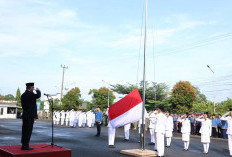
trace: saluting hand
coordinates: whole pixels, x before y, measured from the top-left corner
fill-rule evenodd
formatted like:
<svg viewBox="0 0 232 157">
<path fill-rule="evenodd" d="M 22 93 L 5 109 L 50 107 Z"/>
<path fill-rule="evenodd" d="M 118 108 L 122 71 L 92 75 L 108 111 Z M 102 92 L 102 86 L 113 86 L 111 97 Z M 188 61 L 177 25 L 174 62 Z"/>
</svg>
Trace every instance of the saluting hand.
<svg viewBox="0 0 232 157">
<path fill-rule="evenodd" d="M 36 91 L 40 91 L 39 88 L 36 88 Z"/>
</svg>

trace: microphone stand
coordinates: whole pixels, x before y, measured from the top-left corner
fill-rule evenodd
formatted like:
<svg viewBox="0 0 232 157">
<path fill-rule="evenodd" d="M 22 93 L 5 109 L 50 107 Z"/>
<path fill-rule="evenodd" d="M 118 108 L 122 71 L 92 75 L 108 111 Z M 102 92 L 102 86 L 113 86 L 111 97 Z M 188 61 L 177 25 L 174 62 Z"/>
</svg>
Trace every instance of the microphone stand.
<svg viewBox="0 0 232 157">
<path fill-rule="evenodd" d="M 54 144 L 54 121 L 53 117 L 54 109 L 53 99 L 48 97 L 51 96 L 46 94 L 45 97 L 46 95 L 50 106 L 51 104 L 52 106 L 52 116 L 51 114 L 52 118 L 52 140 L 50 145 L 42 147 L 42 148 L 46 148 L 52 146 L 50 147 L 56 146 L 61 148 L 63 147 Z"/>
</svg>

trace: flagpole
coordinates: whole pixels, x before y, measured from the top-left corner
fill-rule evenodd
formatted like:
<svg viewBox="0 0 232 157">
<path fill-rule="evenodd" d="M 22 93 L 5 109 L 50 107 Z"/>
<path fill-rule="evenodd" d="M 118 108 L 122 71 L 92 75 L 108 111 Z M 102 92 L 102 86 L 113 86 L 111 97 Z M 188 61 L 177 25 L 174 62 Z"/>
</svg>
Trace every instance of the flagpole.
<svg viewBox="0 0 232 157">
<path fill-rule="evenodd" d="M 143 77 L 143 99 L 142 114 L 142 124 L 141 129 L 142 127 L 141 136 L 141 149 L 144 150 L 145 150 L 145 97 L 146 81 L 146 47 L 147 31 L 147 12 L 148 0 L 144 0 L 146 1 L 145 12 L 145 28 L 144 43 L 144 62 Z"/>
</svg>

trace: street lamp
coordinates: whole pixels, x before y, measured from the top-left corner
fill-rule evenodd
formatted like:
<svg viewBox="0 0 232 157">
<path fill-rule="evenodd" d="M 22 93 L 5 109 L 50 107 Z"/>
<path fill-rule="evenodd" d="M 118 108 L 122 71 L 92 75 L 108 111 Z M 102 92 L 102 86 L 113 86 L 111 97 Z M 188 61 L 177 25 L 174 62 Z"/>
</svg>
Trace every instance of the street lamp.
<svg viewBox="0 0 232 157">
<path fill-rule="evenodd" d="M 215 112 L 215 73 L 208 64 L 207 67 L 207 69 L 208 67 L 213 74 L 213 83 L 214 97 L 214 102 L 213 100 L 214 108 L 214 114 Z"/>
<path fill-rule="evenodd" d="M 109 103 L 110 100 L 109 99 L 110 91 L 108 86 L 108 108 L 109 106 L 110 101 Z M 103 80 L 101 81 L 109 85 L 110 87 L 110 84 Z"/>
</svg>

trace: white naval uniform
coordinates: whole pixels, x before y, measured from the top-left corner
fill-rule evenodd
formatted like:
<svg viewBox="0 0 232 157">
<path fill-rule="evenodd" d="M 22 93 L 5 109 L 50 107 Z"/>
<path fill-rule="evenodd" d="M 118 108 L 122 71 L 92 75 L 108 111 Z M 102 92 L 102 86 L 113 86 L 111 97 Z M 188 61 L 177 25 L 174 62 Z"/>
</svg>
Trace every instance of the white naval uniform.
<svg viewBox="0 0 232 157">
<path fill-rule="evenodd" d="M 225 117 L 231 112 L 228 112 L 228 113 L 222 116 L 221 120 L 227 121 L 228 123 L 227 136 L 228 134 L 228 143 L 230 154 L 231 157 L 232 155 L 232 117 L 231 116 Z"/>
<path fill-rule="evenodd" d="M 164 156 L 164 136 L 166 127 L 167 117 L 162 113 L 158 113 L 156 116 L 155 127 L 156 125 L 155 129 L 155 133 L 156 135 L 155 141 L 156 145 L 155 143 L 155 149 L 157 149 L 157 152 L 158 156 Z"/>
<path fill-rule="evenodd" d="M 149 125 L 150 132 L 151 138 L 151 143 L 155 143 L 155 135 L 154 130 L 155 132 L 155 122 L 156 118 L 155 117 L 155 113 L 151 113 L 149 117 L 149 122 L 150 120 Z"/>
<path fill-rule="evenodd" d="M 61 123 L 62 127 L 64 124 L 65 116 L 65 112 L 63 110 L 61 113 Z"/>
<path fill-rule="evenodd" d="M 74 114 L 74 116 L 73 127 L 76 127 L 77 126 L 78 118 L 78 114 L 77 110 Z"/>
<path fill-rule="evenodd" d="M 184 143 L 184 149 L 187 150 L 188 150 L 189 146 L 190 138 L 191 129 L 190 120 L 187 118 L 180 120 L 182 123 L 181 131 L 182 135 L 182 140 Z"/>
<path fill-rule="evenodd" d="M 208 153 L 209 148 L 210 138 L 212 131 L 212 121 L 209 119 L 208 118 L 204 119 L 197 118 L 196 120 L 199 121 L 201 121 L 201 126 L 200 130 L 201 136 L 201 143 L 203 143 L 204 151 L 204 153 Z"/>
<path fill-rule="evenodd" d="M 81 113 L 83 114 L 82 117 L 83 115 L 82 127 L 86 127 L 87 119 L 86 113 Z"/>
<path fill-rule="evenodd" d="M 131 125 L 130 123 L 125 125 L 124 126 L 125 139 L 128 140 L 129 140 L 130 133 L 130 129 Z"/>
<path fill-rule="evenodd" d="M 173 119 L 170 115 L 169 117 L 167 117 L 166 127 L 165 131 L 165 135 L 167 144 L 167 146 L 170 146 L 171 142 L 171 138 L 173 135 L 173 125 L 174 127 L 173 123 Z"/>
<path fill-rule="evenodd" d="M 65 119 L 66 125 L 67 126 L 68 126 L 70 117 L 70 112 L 68 111 L 67 110 Z"/>
<path fill-rule="evenodd" d="M 92 114 L 89 110 L 89 113 L 88 111 L 86 115 L 87 119 L 87 126 L 90 128 L 92 124 Z"/>
<path fill-rule="evenodd" d="M 94 127 L 95 121 L 95 116 L 96 116 L 92 111 L 92 123 L 91 127 Z"/>
<path fill-rule="evenodd" d="M 74 126 L 75 112 L 76 111 L 70 111 L 70 126 L 73 127 Z"/>
<path fill-rule="evenodd" d="M 53 112 L 53 124 L 56 125 L 56 112 Z"/>
<path fill-rule="evenodd" d="M 108 123 L 108 127 L 107 125 L 108 129 L 108 145 L 111 146 L 109 145 L 114 145 L 115 137 L 116 128 L 113 128 L 110 121 Z M 108 108 L 106 114 L 108 117 Z"/>
<path fill-rule="evenodd" d="M 82 112 L 81 112 L 78 117 L 78 126 L 81 127 L 82 127 L 83 120 L 83 116 Z"/>
<path fill-rule="evenodd" d="M 60 121 L 60 112 L 57 112 L 56 115 L 56 124 L 59 125 Z"/>
</svg>

